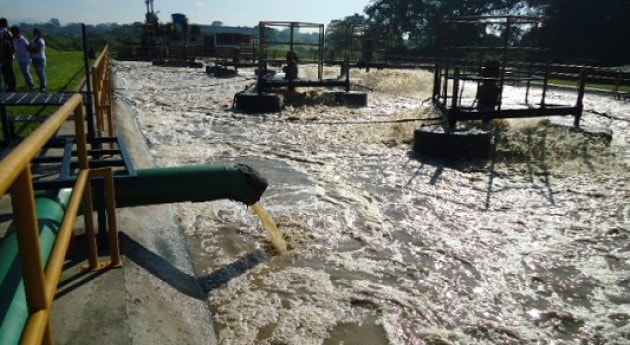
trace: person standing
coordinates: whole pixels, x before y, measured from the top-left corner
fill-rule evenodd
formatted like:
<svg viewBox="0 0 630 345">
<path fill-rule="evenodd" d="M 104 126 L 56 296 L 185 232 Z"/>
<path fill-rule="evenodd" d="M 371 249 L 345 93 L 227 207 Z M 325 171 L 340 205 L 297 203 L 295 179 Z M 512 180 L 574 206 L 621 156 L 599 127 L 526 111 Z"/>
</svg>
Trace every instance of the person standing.
<svg viewBox="0 0 630 345">
<path fill-rule="evenodd" d="M 20 67 L 23 76 L 26 84 L 29 89 L 33 89 L 34 85 L 30 71 L 31 61 L 32 63 L 31 54 L 29 48 L 29 41 L 22 35 L 18 26 L 11 26 L 11 32 L 15 41 L 16 54 Z"/>
<path fill-rule="evenodd" d="M 46 69 L 46 64 L 45 43 L 42 32 L 38 27 L 33 30 L 33 37 L 30 44 L 30 48 L 32 63 L 37 73 L 39 79 L 40 87 L 40 91 L 42 92 L 46 91 L 47 86 Z"/>
<path fill-rule="evenodd" d="M 0 18 L 0 64 L 4 81 L 8 92 L 16 92 L 16 79 L 13 70 L 13 61 L 15 50 L 13 38 L 8 29 L 8 22 L 6 18 Z"/>
</svg>

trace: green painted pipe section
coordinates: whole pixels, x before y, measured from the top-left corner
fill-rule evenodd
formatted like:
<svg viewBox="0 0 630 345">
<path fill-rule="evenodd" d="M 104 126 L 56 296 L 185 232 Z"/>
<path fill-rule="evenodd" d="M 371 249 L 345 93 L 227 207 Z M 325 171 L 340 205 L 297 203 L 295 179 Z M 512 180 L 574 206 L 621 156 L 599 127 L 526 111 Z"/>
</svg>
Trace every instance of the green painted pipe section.
<svg viewBox="0 0 630 345">
<path fill-rule="evenodd" d="M 116 199 L 117 207 L 123 207 L 182 202 L 199 202 L 223 199 L 230 199 L 251 205 L 259 201 L 267 186 L 267 181 L 257 172 L 249 166 L 242 164 L 214 164 L 208 165 L 138 169 L 136 177 L 116 178 Z"/>
<path fill-rule="evenodd" d="M 18 344 L 20 340 L 29 315 L 22 276 L 17 235 L 14 223 L 12 223 L 0 245 L 0 345 Z M 47 265 L 63 219 L 72 192 L 71 188 L 59 191 L 37 192 L 36 200 L 37 217 L 39 221 L 40 239 L 44 267 Z"/>
<path fill-rule="evenodd" d="M 259 201 L 267 186 L 267 181 L 257 172 L 249 166 L 241 164 L 214 164 L 194 166 L 138 169 L 135 177 L 117 177 L 115 182 L 117 207 L 126 207 L 167 203 L 186 202 L 198 202 L 222 199 L 230 199 L 251 205 Z M 11 224 L 5 237 L 0 244 L 0 345 L 18 344 L 29 315 L 19 257 L 19 250 L 15 225 Z M 71 196 L 71 189 L 65 189 L 58 192 L 39 192 L 36 198 L 37 216 L 39 220 L 43 265 L 47 264 L 69 201 Z"/>
</svg>

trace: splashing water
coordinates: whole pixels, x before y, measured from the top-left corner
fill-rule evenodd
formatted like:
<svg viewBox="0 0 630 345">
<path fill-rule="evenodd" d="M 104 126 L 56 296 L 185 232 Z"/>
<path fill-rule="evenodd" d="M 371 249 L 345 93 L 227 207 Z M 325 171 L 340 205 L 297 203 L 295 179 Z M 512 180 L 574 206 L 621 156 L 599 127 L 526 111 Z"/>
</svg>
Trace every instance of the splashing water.
<svg viewBox="0 0 630 345">
<path fill-rule="evenodd" d="M 433 117 L 422 103 L 430 94 L 432 74 L 420 71 L 380 71 L 352 73 L 353 83 L 370 87 L 368 107 L 359 109 L 318 105 L 288 107 L 278 114 L 246 115 L 230 109 L 234 94 L 256 78 L 253 70 L 244 69 L 233 79 L 216 79 L 185 69 L 161 69 L 138 63 L 124 63 L 134 67 L 119 72 L 128 82 L 128 95 L 158 165 L 199 164 L 228 161 L 250 164 L 270 181 L 263 199 L 286 237 L 292 254 L 270 258 L 210 292 L 208 299 L 222 344 L 571 344 L 627 344 L 630 294 L 630 231 L 628 129 L 628 103 L 588 93 L 584 108 L 611 115 L 609 119 L 586 111 L 582 119 L 583 126 L 609 127 L 614 133 L 611 144 L 602 143 L 582 133 L 566 130 L 573 118 L 513 120 L 497 134 L 494 158 L 485 165 L 449 166 L 438 161 L 412 159 L 409 153 L 413 130 L 422 122 L 395 122 L 400 119 Z M 196 245 L 191 251 L 196 270 L 202 275 L 228 266 L 237 259 L 248 260 L 266 238 L 256 226 L 256 215 L 228 200 L 187 205 L 178 211 L 184 231 Z M 550 90 L 548 100 L 553 103 L 573 103 L 575 96 Z M 523 89 L 510 86 L 504 92 L 520 102 Z"/>
</svg>

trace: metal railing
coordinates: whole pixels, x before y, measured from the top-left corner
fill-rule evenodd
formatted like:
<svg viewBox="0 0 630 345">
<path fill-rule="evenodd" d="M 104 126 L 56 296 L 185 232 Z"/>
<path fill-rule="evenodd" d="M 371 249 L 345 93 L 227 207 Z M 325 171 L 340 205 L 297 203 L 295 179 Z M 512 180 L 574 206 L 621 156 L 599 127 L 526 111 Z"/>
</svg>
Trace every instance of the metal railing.
<svg viewBox="0 0 630 345">
<path fill-rule="evenodd" d="M 96 261 L 98 257 L 92 215 L 92 193 L 89 181 L 92 177 L 105 178 L 107 207 L 110 224 L 110 250 L 111 260 L 107 266 L 119 266 L 121 262 L 118 245 L 115 215 L 115 200 L 111 168 L 90 170 L 88 164 L 84 117 L 85 111 L 81 95 L 77 94 L 72 97 L 31 134 L 8 154 L 0 163 L 0 196 L 10 191 L 18 245 L 29 315 L 21 340 L 21 344 L 52 344 L 53 340 L 50 319 L 53 301 L 58 285 L 80 207 L 82 205 L 89 250 L 89 269 L 96 269 L 103 266 Z M 31 163 L 46 144 L 59 130 L 66 120 L 74 114 L 79 171 L 73 191 L 47 265 L 43 268 L 42 253 L 34 190 L 32 182 Z"/>
<path fill-rule="evenodd" d="M 109 137 L 115 136 L 115 129 L 113 117 L 112 73 L 111 68 L 111 56 L 109 46 L 106 46 L 101 54 L 92 65 L 91 70 L 92 89 L 94 100 L 94 104 L 96 111 L 96 123 L 99 136 L 105 135 Z"/>
</svg>

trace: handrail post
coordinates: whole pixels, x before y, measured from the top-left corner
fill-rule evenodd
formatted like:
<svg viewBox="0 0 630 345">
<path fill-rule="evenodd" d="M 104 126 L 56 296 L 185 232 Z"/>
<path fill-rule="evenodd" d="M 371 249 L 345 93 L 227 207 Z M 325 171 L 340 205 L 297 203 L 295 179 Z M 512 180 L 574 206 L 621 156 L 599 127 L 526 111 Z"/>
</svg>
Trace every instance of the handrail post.
<svg viewBox="0 0 630 345">
<path fill-rule="evenodd" d="M 98 253 L 96 237 L 93 214 L 91 185 L 89 185 L 84 189 L 83 194 L 82 207 L 83 211 L 85 232 L 86 232 L 86 238 L 88 249 L 88 264 L 86 269 L 91 270 L 98 268 Z"/>
<path fill-rule="evenodd" d="M 89 269 L 93 269 L 97 267 L 98 263 L 97 247 L 96 242 L 93 216 L 92 199 L 91 189 L 89 187 L 84 189 L 83 196 L 82 208 L 84 219 L 84 224 L 88 249 L 88 265 Z M 77 140 L 77 154 L 79 166 L 79 169 L 84 170 L 90 169 L 89 168 L 87 153 L 87 141 L 84 122 L 85 112 L 83 107 L 81 106 L 74 109 L 75 125 L 75 133 Z"/>
<path fill-rule="evenodd" d="M 32 176 L 30 170 L 30 166 L 27 166 L 18 176 L 11 188 L 11 197 L 14 213 L 20 256 L 21 264 L 23 273 L 26 298 L 30 314 L 34 314 L 39 311 L 48 309 L 48 299 L 46 295 L 44 270 L 43 270 L 41 245 L 39 237 L 39 225 L 36 214 L 37 214 L 34 191 L 32 184 Z M 51 343 L 51 331 L 44 331 L 44 343 Z M 47 321 L 46 329 L 50 329 L 49 321 Z"/>
<path fill-rule="evenodd" d="M 107 210 L 107 214 L 109 230 L 110 248 L 110 254 L 111 266 L 120 266 L 122 263 L 120 256 L 118 233 L 117 224 L 116 213 L 115 190 L 113 175 L 111 167 L 107 168 L 101 169 L 105 182 L 104 185 L 106 190 L 105 191 Z"/>
<path fill-rule="evenodd" d="M 83 200 L 84 218 L 85 222 L 89 253 L 89 260 L 88 265 L 83 266 L 82 269 L 87 270 L 99 270 L 105 268 L 118 267 L 122 267 L 122 260 L 120 254 L 120 250 L 116 214 L 115 191 L 113 172 L 111 167 L 95 169 L 89 170 L 89 176 L 90 180 L 94 178 L 104 179 L 100 185 L 103 186 L 106 211 L 106 216 L 109 235 L 110 257 L 110 262 L 98 263 L 98 250 L 96 236 L 94 229 L 92 211 L 92 189 L 94 184 L 90 183 L 84 190 Z M 105 231 L 105 229 L 99 227 L 99 231 Z"/>
</svg>

